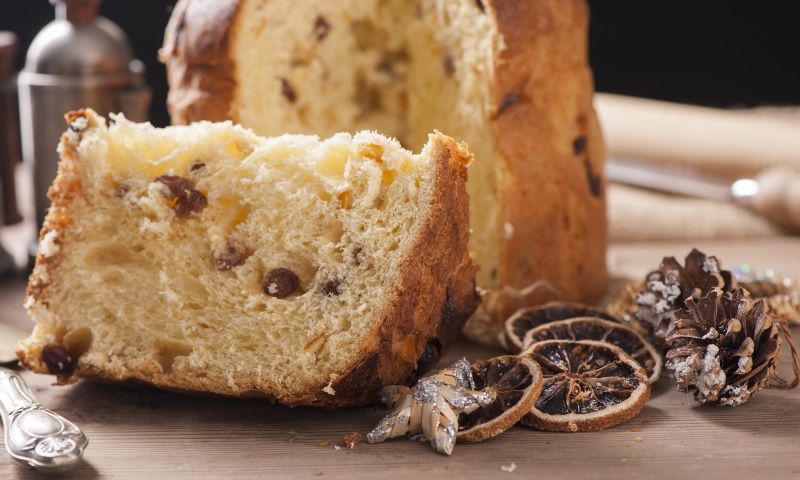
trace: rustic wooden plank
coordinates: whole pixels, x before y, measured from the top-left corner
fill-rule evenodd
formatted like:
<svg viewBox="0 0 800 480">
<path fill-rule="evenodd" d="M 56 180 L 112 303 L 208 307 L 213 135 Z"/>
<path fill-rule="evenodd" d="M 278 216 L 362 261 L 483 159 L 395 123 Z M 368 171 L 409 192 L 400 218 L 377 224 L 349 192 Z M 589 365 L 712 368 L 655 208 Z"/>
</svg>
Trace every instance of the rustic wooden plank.
<svg viewBox="0 0 800 480">
<path fill-rule="evenodd" d="M 542 478 L 636 478 L 725 477 L 749 472 L 757 478 L 798 478 L 800 467 L 800 391 L 764 390 L 739 408 L 702 407 L 684 393 L 676 392 L 673 380 L 666 373 L 655 387 L 652 398 L 637 418 L 604 432 L 566 434 L 542 432 L 518 426 L 491 440 L 472 445 L 457 445 L 452 457 L 440 456 L 425 444 L 398 438 L 379 445 L 359 444 L 353 449 L 333 447 L 350 431 L 365 433 L 387 412 L 377 407 L 336 411 L 268 405 L 261 401 L 180 395 L 144 387 L 130 387 L 84 382 L 66 387 L 50 387 L 51 377 L 25 373 L 39 400 L 82 426 L 91 440 L 83 463 L 67 478 L 88 479 L 105 477 L 138 479 L 253 478 L 313 478 L 340 479 L 388 477 L 393 478 L 503 478 L 507 475 Z M 746 261 L 757 268 L 774 268 L 800 277 L 800 239 L 781 239 L 708 242 L 695 246 L 722 259 L 727 267 Z M 638 278 L 657 265 L 663 255 L 685 256 L 694 244 L 647 244 L 614 245 L 609 252 L 609 263 L 615 278 Z M 471 360 L 497 355 L 499 351 L 461 340 L 444 361 L 465 356 Z M 36 472 L 0 454 L 0 478 L 23 479 L 41 478 Z M 22 298 L 22 283 L 0 285 L 3 300 Z M 780 371 L 786 378 L 791 374 L 785 361 Z M 794 336 L 800 340 L 800 327 L 793 327 Z M 515 465 L 511 474 L 501 469 Z"/>
</svg>

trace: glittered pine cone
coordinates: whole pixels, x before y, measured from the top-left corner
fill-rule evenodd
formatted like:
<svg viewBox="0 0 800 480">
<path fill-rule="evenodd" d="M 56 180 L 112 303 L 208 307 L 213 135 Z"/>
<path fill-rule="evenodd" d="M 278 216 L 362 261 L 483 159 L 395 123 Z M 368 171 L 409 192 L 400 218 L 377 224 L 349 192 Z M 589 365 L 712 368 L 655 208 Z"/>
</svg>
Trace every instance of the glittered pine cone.
<svg viewBox="0 0 800 480">
<path fill-rule="evenodd" d="M 673 372 L 681 391 L 694 390 L 696 401 L 718 405 L 735 406 L 745 402 L 757 391 L 768 385 L 783 388 L 792 388 L 797 385 L 800 368 L 796 349 L 785 321 L 768 315 L 765 303 L 761 300 L 754 303 L 749 300 L 747 292 L 741 288 L 727 295 L 717 288 L 696 301 L 690 297 L 685 302 L 686 308 L 676 310 L 674 316 L 674 327 L 665 338 L 671 348 L 667 353 L 666 367 Z M 790 384 L 777 376 L 776 367 L 780 360 L 781 332 L 785 335 L 791 347 L 794 365 L 795 381 Z"/>
<path fill-rule="evenodd" d="M 665 257 L 658 270 L 650 273 L 645 279 L 645 288 L 636 295 L 637 310 L 634 318 L 642 325 L 642 329 L 650 333 L 652 343 L 663 351 L 667 350 L 668 346 L 665 339 L 672 327 L 674 311 L 684 307 L 684 302 L 689 298 L 699 299 L 715 288 L 728 295 L 735 287 L 735 280 L 730 271 L 721 270 L 719 261 L 713 256 L 708 257 L 694 248 L 685 259 L 684 267 L 673 257 Z"/>
</svg>

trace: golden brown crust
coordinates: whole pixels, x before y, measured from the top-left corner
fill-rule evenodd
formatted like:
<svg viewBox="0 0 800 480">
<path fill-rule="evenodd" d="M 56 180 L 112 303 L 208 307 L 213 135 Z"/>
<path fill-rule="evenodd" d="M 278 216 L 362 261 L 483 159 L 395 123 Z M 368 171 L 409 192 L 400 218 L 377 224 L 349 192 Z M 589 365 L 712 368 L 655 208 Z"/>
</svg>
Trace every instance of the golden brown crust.
<svg viewBox="0 0 800 480">
<path fill-rule="evenodd" d="M 558 291 L 562 300 L 592 303 L 603 294 L 607 281 L 604 164 L 604 146 L 592 104 L 593 82 L 587 56 L 588 9 L 584 0 L 540 0 L 529 2 L 493 0 L 489 8 L 495 12 L 499 32 L 506 46 L 497 61 L 494 100 L 497 110 L 492 122 L 500 154 L 501 186 L 503 222 L 513 226 L 513 235 L 506 239 L 502 249 L 500 283 L 521 290 L 542 279 Z M 522 305 L 512 297 L 493 301 L 495 323 L 500 323 Z M 551 292 L 542 288 L 539 294 L 529 297 L 530 303 L 541 303 L 553 298 Z M 578 152 L 581 143 L 585 141 L 585 151 Z"/>
<path fill-rule="evenodd" d="M 159 59 L 167 65 L 169 91 L 167 104 L 173 124 L 186 124 L 199 120 L 221 121 L 231 119 L 232 113 L 229 108 L 236 86 L 236 68 L 229 51 L 231 26 L 238 10 L 239 0 L 180 0 L 176 5 L 166 29 L 164 44 L 159 53 Z"/>
<path fill-rule="evenodd" d="M 372 341 L 367 341 L 360 359 L 349 373 L 338 378 L 331 385 L 336 395 L 315 392 L 291 405 L 352 406 L 375 403 L 380 387 L 390 384 L 410 382 L 416 372 L 417 362 L 429 342 L 435 345 L 438 355 L 444 353 L 461 330 L 467 319 L 476 309 L 480 300 L 475 290 L 474 281 L 477 266 L 468 252 L 469 233 L 468 224 L 469 214 L 466 187 L 467 165 L 470 160 L 465 151 L 450 138 L 437 133 L 435 138 L 436 148 L 437 177 L 431 209 L 417 242 L 400 268 L 402 278 L 397 297 L 387 306 L 386 317 L 373 334 Z"/>
<path fill-rule="evenodd" d="M 64 133 L 60 139 L 61 157 L 72 159 L 67 162 L 59 162 L 58 169 L 58 174 L 54 182 L 48 190 L 48 197 L 52 202 L 39 235 L 40 242 L 51 231 L 56 233 L 56 244 L 60 242 L 61 234 L 73 220 L 69 212 L 69 206 L 81 190 L 81 184 L 79 176 L 75 171 L 74 160 L 77 156 L 74 143 L 70 141 L 70 133 Z M 39 252 L 37 256 L 35 266 L 27 287 L 26 295 L 31 305 L 35 301 L 47 305 L 45 293 L 49 280 L 49 272 L 59 260 L 60 256 L 58 253 L 46 257 Z M 22 365 L 30 368 L 27 364 Z"/>
</svg>

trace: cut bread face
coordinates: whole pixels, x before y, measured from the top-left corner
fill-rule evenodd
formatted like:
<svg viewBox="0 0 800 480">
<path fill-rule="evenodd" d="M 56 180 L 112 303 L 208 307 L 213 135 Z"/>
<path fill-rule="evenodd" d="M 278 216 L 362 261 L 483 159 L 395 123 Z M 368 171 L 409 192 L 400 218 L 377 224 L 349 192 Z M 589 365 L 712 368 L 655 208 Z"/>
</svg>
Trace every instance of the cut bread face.
<svg viewBox="0 0 800 480">
<path fill-rule="evenodd" d="M 501 46 L 494 21 L 474 0 L 410 2 L 406 0 L 353 0 L 331 3 L 289 0 L 240 2 L 231 32 L 229 55 L 236 71 L 241 72 L 227 111 L 230 118 L 262 135 L 276 135 L 286 132 L 329 136 L 341 130 L 352 131 L 375 129 L 398 138 L 403 145 L 415 151 L 427 143 L 428 133 L 437 129 L 456 139 L 469 139 L 470 150 L 479 160 L 497 157 L 496 144 L 489 121 L 495 107 L 492 92 L 495 59 Z M 471 248 L 481 261 L 477 284 L 490 290 L 497 286 L 501 225 L 496 178 L 496 163 L 482 160 L 471 166 L 471 176 L 481 180 L 468 183 L 472 216 L 480 220 L 471 238 Z M 194 102 L 196 98 L 171 96 L 172 102 Z M 281 45 L 287 48 L 262 49 L 258 45 Z M 196 120 L 178 116 L 172 121 Z"/>
<path fill-rule="evenodd" d="M 410 149 L 417 150 L 427 142 L 428 134 L 436 128 L 456 139 L 469 139 L 470 150 L 479 159 L 496 158 L 497 152 L 489 120 L 494 108 L 491 88 L 494 72 L 493 60 L 500 49 L 495 22 L 472 0 L 410 2 L 406 0 L 352 0 L 326 4 L 312 1 L 279 0 L 241 2 L 233 30 L 249 34 L 232 36 L 231 55 L 237 70 L 244 72 L 234 91 L 231 107 L 237 121 L 262 134 L 272 135 L 284 132 L 331 135 L 343 127 L 350 131 L 376 129 L 394 136 Z M 472 212 L 482 227 L 473 232 L 470 246 L 482 260 L 477 282 L 485 288 L 496 288 L 500 226 L 494 162 L 480 161 L 472 165 L 472 175 L 482 181 L 468 183 Z M 291 49 L 259 49 L 253 45 L 286 45 L 286 39 L 293 39 Z M 265 29 L 265 19 L 275 22 Z"/>
<path fill-rule="evenodd" d="M 534 0 L 522 2 L 487 0 L 347 0 L 323 3 L 306 0 L 179 0 L 172 15 L 161 54 L 168 71 L 170 112 L 173 123 L 184 124 L 199 120 L 233 120 L 264 136 L 286 133 L 330 135 L 336 132 L 375 129 L 396 137 L 407 149 L 420 149 L 435 128 L 468 145 L 476 160 L 470 171 L 471 248 L 480 266 L 476 282 L 485 294 L 481 310 L 467 325 L 465 334 L 482 342 L 493 343 L 506 318 L 519 308 L 556 299 L 593 304 L 605 290 L 607 275 L 605 260 L 606 237 L 602 139 L 591 103 L 593 88 L 587 57 L 588 10 L 584 0 Z"/>
<path fill-rule="evenodd" d="M 37 324 L 31 337 L 20 345 L 18 355 L 25 366 L 68 382 L 82 376 L 119 380 L 135 379 L 174 389 L 271 398 L 286 404 L 345 406 L 373 402 L 381 385 L 409 381 L 418 368 L 418 359 L 440 355 L 478 304 L 473 285 L 475 266 L 468 253 L 466 166 L 472 158 L 465 147 L 436 132 L 417 156 L 402 148 L 397 141 L 373 132 L 337 134 L 321 142 L 316 136 L 290 135 L 266 139 L 227 122 L 158 129 L 117 116 L 110 126 L 89 110 L 70 116 L 71 130 L 62 136 L 60 173 L 51 191 L 53 204 L 41 234 L 40 253 L 29 287 L 27 307 Z"/>
</svg>

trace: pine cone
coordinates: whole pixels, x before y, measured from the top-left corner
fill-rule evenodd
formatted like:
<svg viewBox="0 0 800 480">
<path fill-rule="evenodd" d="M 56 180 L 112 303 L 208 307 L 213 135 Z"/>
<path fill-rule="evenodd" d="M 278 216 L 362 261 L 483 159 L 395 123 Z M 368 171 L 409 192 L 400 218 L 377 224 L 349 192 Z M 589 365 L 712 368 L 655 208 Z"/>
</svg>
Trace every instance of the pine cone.
<svg viewBox="0 0 800 480">
<path fill-rule="evenodd" d="M 777 382 L 774 386 L 792 388 L 798 384 L 797 376 L 800 369 L 796 349 L 787 328 L 780 320 L 767 315 L 767 308 L 762 299 L 752 304 L 744 288 L 727 295 L 718 289 L 714 289 L 696 302 L 692 297 L 685 300 L 686 308 L 676 310 L 674 314 L 674 329 L 665 337 L 671 348 L 667 353 L 666 367 L 674 372 L 680 391 L 694 390 L 695 399 L 701 403 L 735 406 L 745 402 L 757 391 L 766 386 L 772 378 Z M 776 367 L 780 360 L 781 327 L 792 349 L 794 363 L 795 381 L 791 385 L 777 377 Z"/>
<path fill-rule="evenodd" d="M 664 352 L 668 347 L 665 339 L 668 332 L 672 329 L 674 310 L 684 307 L 684 302 L 689 298 L 699 298 L 706 295 L 713 289 L 718 289 L 727 294 L 733 290 L 736 282 L 730 271 L 721 270 L 718 260 L 713 256 L 709 257 L 694 248 L 685 259 L 685 268 L 673 257 L 665 257 L 658 270 L 651 273 L 646 277 L 645 288 L 636 295 L 637 310 L 635 317 L 650 334 L 653 344 Z"/>
</svg>

